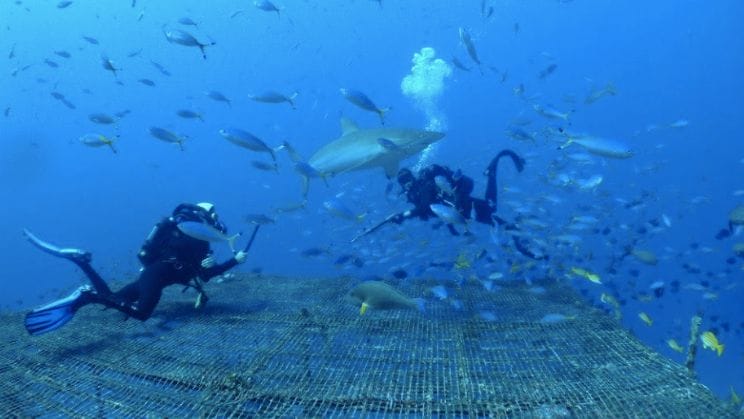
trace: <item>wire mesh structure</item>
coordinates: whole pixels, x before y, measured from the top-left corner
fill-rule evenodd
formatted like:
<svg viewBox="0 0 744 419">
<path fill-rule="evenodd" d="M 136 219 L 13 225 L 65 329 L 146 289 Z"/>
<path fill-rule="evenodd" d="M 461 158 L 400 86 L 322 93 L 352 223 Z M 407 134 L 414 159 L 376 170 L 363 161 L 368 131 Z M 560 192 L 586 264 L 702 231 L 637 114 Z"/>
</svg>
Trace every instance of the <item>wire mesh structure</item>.
<svg viewBox="0 0 744 419">
<path fill-rule="evenodd" d="M 733 417 L 737 415 L 688 374 L 687 370 L 650 350 L 619 326 L 610 316 L 584 303 L 569 287 L 552 282 L 537 288 L 514 284 L 489 293 L 478 283 L 465 283 L 456 292 L 464 307 L 456 309 L 447 301 L 428 301 L 425 314 L 412 310 L 370 310 L 363 316 L 346 297 L 354 282 L 349 278 L 332 279 L 237 276 L 238 280 L 208 285 L 209 303 L 198 311 L 194 309 L 194 294 L 172 287 L 166 291 L 153 319 L 144 324 L 136 320 L 122 321 L 122 314 L 94 306 L 84 307 L 64 329 L 39 337 L 26 336 L 19 313 L 1 315 L 0 324 L 5 341 L 0 352 L 0 409 L 4 415 L 27 417 L 89 416 L 180 417 L 541 417 Z M 422 282 L 397 287 L 409 296 L 425 294 L 433 284 Z M 553 312 L 567 316 L 558 322 L 540 320 Z"/>
</svg>

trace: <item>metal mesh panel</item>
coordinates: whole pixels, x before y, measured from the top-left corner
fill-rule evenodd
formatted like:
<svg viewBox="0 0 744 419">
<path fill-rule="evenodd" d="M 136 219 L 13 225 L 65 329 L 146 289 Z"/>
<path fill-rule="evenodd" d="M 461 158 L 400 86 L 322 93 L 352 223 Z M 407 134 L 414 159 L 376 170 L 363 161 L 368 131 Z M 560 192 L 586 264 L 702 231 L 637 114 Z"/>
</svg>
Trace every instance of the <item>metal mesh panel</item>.
<svg viewBox="0 0 744 419">
<path fill-rule="evenodd" d="M 536 294 L 523 285 L 511 285 L 489 294 L 480 285 L 467 283 L 456 291 L 465 308 L 457 311 L 445 302 L 428 302 L 425 315 L 412 310 L 370 310 L 363 316 L 345 298 L 352 284 L 350 279 L 312 279 L 238 276 L 237 281 L 207 286 L 211 301 L 199 312 L 193 308 L 194 294 L 182 294 L 175 286 L 166 291 L 154 318 L 144 324 L 134 320 L 123 322 L 119 313 L 93 306 L 82 309 L 68 327 L 35 339 L 24 334 L 21 314 L 3 314 L 0 325 L 5 341 L 0 352 L 0 404 L 4 413 L 21 417 L 84 416 L 252 417 L 256 416 L 303 417 L 571 417 L 594 416 L 619 417 L 731 417 L 736 416 L 704 387 L 693 380 L 684 368 L 649 350 L 605 314 L 583 303 L 568 287 L 554 283 L 542 284 L 546 292 Z M 399 288 L 409 295 L 420 295 L 428 288 L 423 282 Z M 576 317 L 552 324 L 539 321 L 550 312 Z M 483 309 L 495 314 L 495 321 L 478 315 Z"/>
</svg>

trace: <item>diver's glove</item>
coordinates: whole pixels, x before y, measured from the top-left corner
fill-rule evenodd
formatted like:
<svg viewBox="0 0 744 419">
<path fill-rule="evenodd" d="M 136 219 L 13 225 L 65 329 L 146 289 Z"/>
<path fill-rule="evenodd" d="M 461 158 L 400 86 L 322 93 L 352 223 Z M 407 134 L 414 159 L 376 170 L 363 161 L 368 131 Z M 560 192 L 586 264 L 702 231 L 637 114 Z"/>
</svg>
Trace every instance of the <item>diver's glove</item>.
<svg viewBox="0 0 744 419">
<path fill-rule="evenodd" d="M 207 257 L 201 261 L 201 267 L 205 269 L 211 268 L 211 267 L 215 266 L 216 262 L 213 256 L 209 256 Z"/>
<path fill-rule="evenodd" d="M 238 251 L 234 256 L 234 258 L 239 264 L 244 262 L 245 261 L 247 257 L 247 253 L 243 251 Z"/>
</svg>

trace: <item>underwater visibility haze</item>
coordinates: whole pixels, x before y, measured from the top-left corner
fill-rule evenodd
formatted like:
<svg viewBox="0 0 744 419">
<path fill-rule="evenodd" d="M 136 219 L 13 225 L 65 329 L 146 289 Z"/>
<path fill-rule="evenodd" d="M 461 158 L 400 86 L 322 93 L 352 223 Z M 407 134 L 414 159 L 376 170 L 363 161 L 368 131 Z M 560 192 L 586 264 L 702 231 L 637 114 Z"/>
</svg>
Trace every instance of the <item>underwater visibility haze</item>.
<svg viewBox="0 0 744 419">
<path fill-rule="evenodd" d="M 16 1 L 0 3 L 0 194 L 3 209 L 0 224 L 4 290 L 0 302 L 4 312 L 24 312 L 67 294 L 87 281 L 75 266 L 41 253 L 23 237 L 24 227 L 57 245 L 79 247 L 93 253 L 93 264 L 107 281 L 130 281 L 139 274 L 138 250 L 153 226 L 181 203 L 212 202 L 240 247 L 258 222 L 262 225 L 245 262 L 236 271 L 291 277 L 349 277 L 349 291 L 360 281 L 385 280 L 386 287 L 417 280 L 442 281 L 423 295 L 393 297 L 402 308 L 445 302 L 463 312 L 456 283 L 480 281 L 484 293 L 499 293 L 500 283 L 548 280 L 571 284 L 587 303 L 614 316 L 644 344 L 674 362 L 685 363 L 692 317 L 702 317 L 694 370 L 699 380 L 727 403 L 739 403 L 744 387 L 744 148 L 741 123 L 744 119 L 744 4 L 734 1 L 489 0 L 455 1 L 394 0 L 158 1 Z M 390 215 L 412 208 L 395 177 L 401 166 L 416 172 L 437 163 L 474 179 L 473 197 L 484 196 L 488 163 L 503 149 L 511 149 L 525 160 L 521 173 L 510 163 L 498 167 L 498 214 L 519 232 L 460 218 L 451 206 L 432 207 L 432 218 L 387 224 L 363 234 Z M 362 295 L 357 303 L 344 302 L 352 312 L 374 310 L 373 297 Z M 219 261 L 232 257 L 228 244 L 212 243 Z M 533 259 L 516 250 L 513 234 L 533 252 Z M 496 313 L 479 311 L 464 314 L 498 322 Z M 568 319 L 569 310 L 543 320 L 548 323 Z"/>
</svg>

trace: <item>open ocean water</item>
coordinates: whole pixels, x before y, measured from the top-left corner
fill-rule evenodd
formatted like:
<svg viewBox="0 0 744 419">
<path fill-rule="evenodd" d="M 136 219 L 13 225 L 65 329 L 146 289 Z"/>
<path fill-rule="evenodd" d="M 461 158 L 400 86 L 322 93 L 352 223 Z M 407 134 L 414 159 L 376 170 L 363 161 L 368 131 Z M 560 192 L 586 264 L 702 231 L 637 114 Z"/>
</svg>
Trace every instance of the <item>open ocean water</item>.
<svg viewBox="0 0 744 419">
<path fill-rule="evenodd" d="M 268 2 L 2 0 L 0 4 L 0 246 L 3 252 L 2 310 L 25 311 L 67 294 L 86 280 L 74 266 L 43 254 L 24 240 L 23 227 L 59 245 L 86 248 L 105 279 L 134 279 L 140 267 L 136 254 L 153 225 L 181 202 L 212 201 L 231 232 L 250 233 L 257 214 L 269 217 L 240 270 L 291 276 L 352 276 L 360 279 L 482 281 L 485 292 L 498 292 L 499 281 L 529 281 L 546 278 L 571 283 L 591 303 L 613 315 L 617 303 L 624 326 L 657 352 L 683 364 L 685 357 L 669 340 L 687 349 L 691 317 L 702 316 L 701 331 L 711 332 L 725 349 L 719 354 L 699 344 L 695 370 L 701 382 L 727 402 L 744 392 L 744 214 L 744 141 L 741 124 L 744 119 L 744 4 L 736 1 L 510 1 L 279 0 Z M 376 154 L 395 175 L 396 163 L 416 170 L 434 163 L 458 169 L 475 181 L 473 196 L 482 197 L 486 186 L 485 167 L 501 149 L 512 149 L 526 160 L 521 174 L 506 160 L 499 166 L 497 214 L 517 227 L 520 240 L 545 259 L 533 260 L 516 251 L 511 231 L 468 221 L 469 235 L 453 236 L 437 217 L 388 225 L 351 243 L 351 239 L 394 213 L 410 208 L 398 184 L 379 166 L 356 170 Z M 353 160 L 344 173 L 309 180 L 307 195 L 290 147 L 307 163 L 316 151 L 342 135 L 341 118 L 354 121 L 364 136 L 346 148 L 330 151 Z M 420 153 L 386 142 L 398 129 L 443 131 L 445 137 Z M 223 133 L 247 130 L 269 147 L 262 152 L 237 146 Z M 436 288 L 422 298 L 443 298 L 457 306 L 457 287 Z M 232 256 L 226 244 L 213 244 L 219 260 Z"/>
</svg>

